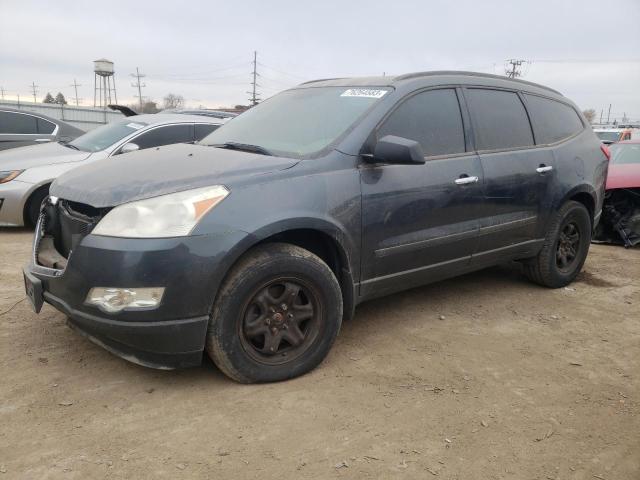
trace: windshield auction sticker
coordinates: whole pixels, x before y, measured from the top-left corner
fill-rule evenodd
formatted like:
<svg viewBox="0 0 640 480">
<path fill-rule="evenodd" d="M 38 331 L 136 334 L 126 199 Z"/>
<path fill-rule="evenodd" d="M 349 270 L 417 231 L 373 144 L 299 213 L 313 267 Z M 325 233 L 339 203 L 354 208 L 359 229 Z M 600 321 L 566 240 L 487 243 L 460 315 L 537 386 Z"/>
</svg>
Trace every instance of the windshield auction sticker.
<svg viewBox="0 0 640 480">
<path fill-rule="evenodd" d="M 374 89 L 352 88 L 347 90 L 340 95 L 343 97 L 357 97 L 376 98 L 380 98 L 384 96 L 388 90 Z"/>
<path fill-rule="evenodd" d="M 144 125 L 137 123 L 135 123 L 131 122 L 133 123 L 129 123 L 125 126 L 132 128 L 136 130 L 140 129 L 144 127 Z"/>
</svg>

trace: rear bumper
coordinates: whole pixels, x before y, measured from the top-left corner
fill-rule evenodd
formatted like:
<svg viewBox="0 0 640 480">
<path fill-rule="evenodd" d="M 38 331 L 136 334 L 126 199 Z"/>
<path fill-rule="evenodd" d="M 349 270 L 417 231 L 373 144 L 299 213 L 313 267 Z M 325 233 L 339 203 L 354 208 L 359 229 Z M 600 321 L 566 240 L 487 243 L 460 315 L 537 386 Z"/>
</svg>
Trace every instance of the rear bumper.
<svg viewBox="0 0 640 480">
<path fill-rule="evenodd" d="M 123 239 L 88 235 L 81 240 L 69 257 L 65 271 L 54 271 L 36 265 L 34 259 L 25 267 L 25 271 L 40 282 L 44 300 L 67 316 L 69 325 L 94 342 L 124 359 L 153 368 L 170 369 L 199 365 L 202 359 L 209 315 L 220 283 L 232 260 L 232 255 L 224 255 L 248 236 L 243 232 L 236 231 L 217 234 L 165 239 Z M 91 287 L 118 287 L 122 288 L 165 287 L 165 292 L 158 308 L 142 310 L 125 310 L 115 313 L 108 313 L 84 302 Z"/>
</svg>

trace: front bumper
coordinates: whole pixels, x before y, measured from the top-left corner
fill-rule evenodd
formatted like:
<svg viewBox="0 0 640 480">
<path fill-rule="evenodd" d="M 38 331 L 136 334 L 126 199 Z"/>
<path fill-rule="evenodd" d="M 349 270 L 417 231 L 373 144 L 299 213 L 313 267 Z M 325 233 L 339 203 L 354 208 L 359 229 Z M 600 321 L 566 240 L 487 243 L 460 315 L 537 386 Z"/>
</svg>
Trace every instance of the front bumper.
<svg viewBox="0 0 640 480">
<path fill-rule="evenodd" d="M 68 316 L 70 325 L 91 340 L 124 359 L 150 367 L 167 369 L 199 365 L 202 358 L 209 315 L 219 286 L 225 273 L 233 261 L 233 252 L 248 236 L 243 232 L 236 231 L 216 234 L 164 239 L 125 239 L 88 235 L 81 240 L 70 255 L 65 269 L 56 271 L 36 265 L 35 257 L 25 268 L 25 273 L 37 279 L 41 284 L 44 301 Z M 94 306 L 85 304 L 86 297 L 91 287 L 118 287 L 133 288 L 165 286 L 164 295 L 159 307 L 148 310 L 125 310 L 109 315 Z"/>
<path fill-rule="evenodd" d="M 0 185 L 0 225 L 24 226 L 24 208 L 25 202 L 34 186 L 28 183 L 13 180 Z"/>
</svg>

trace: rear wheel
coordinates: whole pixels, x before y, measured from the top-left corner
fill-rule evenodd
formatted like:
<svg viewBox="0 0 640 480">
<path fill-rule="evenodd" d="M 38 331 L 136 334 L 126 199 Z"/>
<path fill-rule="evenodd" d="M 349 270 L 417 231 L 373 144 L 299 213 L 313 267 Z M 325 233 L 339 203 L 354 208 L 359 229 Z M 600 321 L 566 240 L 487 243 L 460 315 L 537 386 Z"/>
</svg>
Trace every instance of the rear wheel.
<svg viewBox="0 0 640 480">
<path fill-rule="evenodd" d="M 25 225 L 31 227 L 35 227 L 39 217 L 41 205 L 44 199 L 48 196 L 49 192 L 49 184 L 39 188 L 31 194 L 26 206 L 25 213 Z"/>
<path fill-rule="evenodd" d="M 563 287 L 572 282 L 581 270 L 587 256 L 592 235 L 591 219 L 588 211 L 584 205 L 578 202 L 569 201 L 558 211 L 551 223 L 546 235 L 543 247 L 539 254 L 524 265 L 526 275 L 533 281 L 541 285 L 553 288 Z"/>
<path fill-rule="evenodd" d="M 278 381 L 302 375 L 315 367 L 325 358 L 339 332 L 342 316 L 342 296 L 336 277 L 330 269 L 319 257 L 304 249 L 289 244 L 273 243 L 257 247 L 246 254 L 231 271 L 220 290 L 214 306 L 207 334 L 207 350 L 214 363 L 227 375 L 237 381 L 245 383 Z"/>
</svg>

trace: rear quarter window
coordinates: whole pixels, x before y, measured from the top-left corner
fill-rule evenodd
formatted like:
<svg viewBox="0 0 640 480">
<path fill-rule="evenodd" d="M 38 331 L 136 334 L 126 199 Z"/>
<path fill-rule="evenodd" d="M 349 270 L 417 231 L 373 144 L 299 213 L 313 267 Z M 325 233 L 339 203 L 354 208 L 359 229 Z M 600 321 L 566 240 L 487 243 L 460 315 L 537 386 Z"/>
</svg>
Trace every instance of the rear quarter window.
<svg viewBox="0 0 640 480">
<path fill-rule="evenodd" d="M 37 118 L 37 123 L 38 133 L 41 134 L 48 134 L 48 135 L 52 134 L 55 129 L 56 125 L 53 123 L 43 119 L 39 118 Z"/>
<path fill-rule="evenodd" d="M 581 120 L 576 112 L 572 107 L 557 101 L 534 95 L 524 94 L 525 99 L 532 123 L 537 144 L 548 144 L 557 142 L 563 140 L 572 136 L 583 130 L 584 127 Z"/>
<path fill-rule="evenodd" d="M 532 130 L 526 111 L 519 97 L 515 92 L 475 88 L 466 89 L 465 94 L 473 123 L 476 141 L 476 149 L 481 150 L 495 150 L 525 147 L 534 145 Z"/>
</svg>

